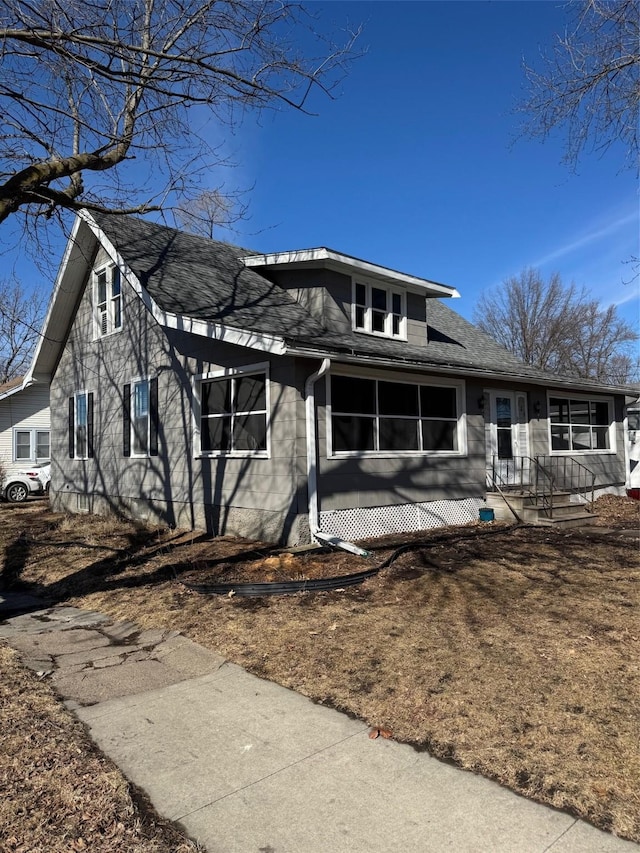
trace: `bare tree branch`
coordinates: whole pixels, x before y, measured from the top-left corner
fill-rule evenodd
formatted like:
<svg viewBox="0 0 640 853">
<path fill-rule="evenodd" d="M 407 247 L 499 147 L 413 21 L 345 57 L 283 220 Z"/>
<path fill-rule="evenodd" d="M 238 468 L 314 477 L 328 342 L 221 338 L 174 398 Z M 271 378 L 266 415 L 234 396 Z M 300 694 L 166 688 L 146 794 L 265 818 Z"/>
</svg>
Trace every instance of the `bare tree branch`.
<svg viewBox="0 0 640 853">
<path fill-rule="evenodd" d="M 27 293 L 21 284 L 16 280 L 0 280 L 0 385 L 25 373 L 29 366 L 42 324 L 44 313 L 44 296 L 39 292 Z"/>
<path fill-rule="evenodd" d="M 546 282 L 535 269 L 527 268 L 516 277 L 509 278 L 492 292 L 482 294 L 474 311 L 473 318 L 476 324 L 524 362 L 550 372 L 597 380 L 604 383 L 623 383 L 633 381 L 636 367 L 630 347 L 639 337 L 633 328 L 619 317 L 614 305 L 602 310 L 585 288 L 579 289 L 573 283 L 565 287 L 557 273 Z"/>
<path fill-rule="evenodd" d="M 3 124 L 0 134 L 0 223 L 12 215 L 37 216 L 61 209 L 91 208 L 142 213 L 168 201 L 198 190 L 197 170 L 220 163 L 209 141 L 210 125 L 232 127 L 245 110 L 284 106 L 308 112 L 313 90 L 332 96 L 354 56 L 353 45 L 358 33 L 347 33 L 341 45 L 325 38 L 301 5 L 283 0 L 7 0 L 0 0 L 0 54 L 3 72 L 0 81 Z M 135 179 L 122 167 L 136 162 Z M 184 171 L 186 162 L 196 167 L 191 174 Z M 203 126 L 200 136 L 193 127 Z"/>
<path fill-rule="evenodd" d="M 624 165 L 638 168 L 638 141 L 640 98 L 640 2 L 636 0 L 572 0 L 567 6 L 571 16 L 566 32 L 558 37 L 552 50 L 541 55 L 539 70 L 533 65 L 524 65 L 529 87 L 528 97 L 518 108 L 527 116 L 523 128 L 524 135 L 546 138 L 558 129 L 566 133 L 565 161 L 574 168 L 586 146 L 591 145 L 595 150 L 605 151 L 616 141 L 625 146 Z"/>
<path fill-rule="evenodd" d="M 227 228 L 235 221 L 242 217 L 246 210 L 246 204 L 242 204 L 238 194 L 232 196 L 220 190 L 204 190 L 196 197 L 180 205 L 175 211 L 175 218 L 179 227 L 191 233 L 200 235 L 212 239 L 216 236 L 217 229 L 222 226 Z"/>
</svg>

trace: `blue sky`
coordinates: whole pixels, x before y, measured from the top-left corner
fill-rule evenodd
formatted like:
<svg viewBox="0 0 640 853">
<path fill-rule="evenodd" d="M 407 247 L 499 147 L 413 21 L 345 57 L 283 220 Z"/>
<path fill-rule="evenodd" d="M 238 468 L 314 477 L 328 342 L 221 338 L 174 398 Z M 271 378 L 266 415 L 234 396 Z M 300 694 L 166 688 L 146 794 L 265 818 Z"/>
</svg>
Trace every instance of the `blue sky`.
<svg viewBox="0 0 640 853">
<path fill-rule="evenodd" d="M 251 219 L 239 225 L 234 240 L 262 252 L 324 246 L 456 287 L 463 297 L 451 306 L 469 318 L 479 294 L 531 265 L 546 275 L 557 270 L 565 281 L 587 286 L 604 306 L 614 301 L 627 321 L 638 324 L 640 285 L 625 260 L 638 253 L 638 187 L 633 171 L 620 171 L 624 153 L 614 146 L 605 156 L 584 156 L 575 175 L 562 162 L 562 140 L 517 140 L 519 117 L 512 111 L 524 92 L 523 58 L 534 63 L 541 48 L 550 46 L 567 21 L 564 5 L 556 2 L 456 2 L 335 2 L 307 4 L 324 20 L 365 24 L 361 41 L 368 53 L 355 63 L 336 101 L 315 99 L 316 117 L 283 111 L 246 124 L 240 136 L 232 140 L 231 150 L 239 166 L 234 178 L 250 187 Z"/>
<path fill-rule="evenodd" d="M 605 156 L 584 156 L 575 175 L 561 161 L 563 150 L 561 137 L 545 142 L 517 138 L 518 118 L 512 111 L 524 92 L 523 59 L 534 63 L 541 48 L 548 48 L 567 20 L 563 3 L 469 0 L 441 2 L 335 2 L 306 4 L 325 23 L 365 25 L 360 45 L 367 51 L 343 82 L 338 100 L 316 97 L 311 104 L 318 115 L 308 116 L 288 110 L 248 118 L 225 147 L 238 166 L 226 175 L 227 185 L 248 188 L 249 218 L 237 224 L 234 233 L 217 235 L 262 252 L 323 246 L 458 288 L 462 297 L 451 306 L 470 319 L 478 295 L 528 266 L 538 267 L 544 275 L 557 271 L 565 281 L 587 286 L 602 304 L 618 303 L 625 320 L 638 325 L 640 283 L 625 260 L 638 253 L 638 186 L 632 170 L 620 171 L 624 154 L 614 145 Z M 23 257 L 16 267 L 25 281 L 42 279 Z"/>
</svg>

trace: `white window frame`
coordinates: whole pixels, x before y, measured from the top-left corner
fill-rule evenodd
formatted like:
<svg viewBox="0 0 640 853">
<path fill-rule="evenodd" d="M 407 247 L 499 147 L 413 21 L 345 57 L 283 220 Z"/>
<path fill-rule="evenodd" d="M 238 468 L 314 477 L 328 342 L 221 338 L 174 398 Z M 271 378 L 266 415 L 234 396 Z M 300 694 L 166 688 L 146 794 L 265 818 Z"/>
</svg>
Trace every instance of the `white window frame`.
<svg viewBox="0 0 640 853">
<path fill-rule="evenodd" d="M 380 282 L 358 278 L 352 278 L 352 329 L 356 332 L 396 340 L 407 340 L 407 293 L 405 289 Z M 373 326 L 373 318 L 374 310 L 372 304 L 372 288 L 386 292 L 386 307 L 384 325 L 384 331 L 374 331 Z M 356 301 L 357 286 L 365 287 L 365 306 L 360 306 Z M 393 313 L 393 295 L 400 296 L 401 306 L 399 313 Z M 357 326 L 357 312 L 359 308 L 363 308 L 364 318 L 364 327 Z M 393 334 L 393 316 L 399 317 L 399 330 L 397 334 Z"/>
<path fill-rule="evenodd" d="M 74 459 L 79 460 L 85 460 L 89 459 L 89 441 L 88 426 L 89 420 L 88 416 L 89 394 L 89 390 L 82 390 L 74 393 L 73 397 L 74 401 L 74 442 L 73 446 L 74 454 Z M 78 450 L 78 428 L 79 424 L 78 415 L 78 401 L 80 397 L 85 397 L 85 428 L 84 449 L 85 451 L 83 455 L 79 455 Z"/>
<path fill-rule="evenodd" d="M 130 458 L 146 458 L 150 456 L 151 416 L 151 407 L 150 403 L 151 393 L 151 376 L 142 376 L 130 380 L 129 421 Z M 135 387 L 146 383 L 146 397 L 147 401 L 146 424 L 146 449 L 142 451 L 136 451 L 135 446 L 136 431 L 135 426 L 136 421 L 135 416 L 136 396 Z"/>
<path fill-rule="evenodd" d="M 14 427 L 13 432 L 13 440 L 12 444 L 13 450 L 13 461 L 19 463 L 38 463 L 50 460 L 50 429 L 38 427 Z M 18 448 L 17 439 L 19 433 L 29 433 L 29 458 L 19 457 L 17 451 Z M 49 437 L 49 455 L 40 457 L 37 454 L 38 440 L 37 442 L 38 433 L 46 433 Z"/>
<path fill-rule="evenodd" d="M 271 417 L 269 363 L 265 362 L 241 367 L 216 370 L 195 375 L 192 380 L 193 414 L 193 458 L 247 458 L 266 459 L 271 457 Z M 226 451 L 201 449 L 201 389 L 203 382 L 254 375 L 265 375 L 265 410 L 254 410 L 253 414 L 265 414 L 266 424 L 266 450 L 232 450 Z"/>
<path fill-rule="evenodd" d="M 550 456 L 577 456 L 616 455 L 616 432 L 615 407 L 613 397 L 603 397 L 579 393 L 569 393 L 561 391 L 547 391 L 547 407 L 548 443 Z M 575 400 L 607 404 L 608 410 L 608 448 L 582 449 L 553 449 L 552 442 L 552 424 L 559 424 L 559 421 L 552 421 L 550 410 L 551 397 L 568 401 Z M 587 425 L 571 423 L 566 424 L 570 430 L 574 426 L 588 426 L 592 427 L 605 426 L 604 424 Z"/>
<path fill-rule="evenodd" d="M 93 273 L 94 334 L 94 339 L 101 339 L 121 331 L 123 327 L 123 307 L 122 284 L 123 279 L 120 268 L 115 264 L 110 263 L 97 268 Z M 100 277 L 104 274 L 106 278 L 105 285 L 105 299 L 101 301 L 99 295 Z M 114 293 L 114 285 L 117 281 L 118 287 L 118 292 Z"/>
<path fill-rule="evenodd" d="M 371 373 L 364 371 L 353 372 L 348 370 L 333 369 L 329 374 L 330 380 L 327 387 L 326 428 L 327 457 L 337 459 L 350 458 L 409 458 L 413 457 L 430 458 L 467 457 L 467 438 L 465 401 L 466 397 L 464 380 L 453 380 L 429 377 L 409 379 L 404 374 L 389 374 Z M 383 450 L 339 451 L 333 449 L 333 437 L 332 418 L 333 410 L 331 396 L 331 378 L 336 376 L 358 379 L 363 379 L 416 386 L 455 388 L 457 415 L 456 424 L 457 450 Z M 398 416 L 399 419 L 415 420 L 419 421 L 431 419 L 414 416 Z M 375 415 L 363 415 L 363 417 L 373 417 L 379 422 L 380 415 L 377 411 Z M 376 432 L 380 429 L 376 425 Z M 382 417 L 395 417 L 383 415 Z"/>
</svg>

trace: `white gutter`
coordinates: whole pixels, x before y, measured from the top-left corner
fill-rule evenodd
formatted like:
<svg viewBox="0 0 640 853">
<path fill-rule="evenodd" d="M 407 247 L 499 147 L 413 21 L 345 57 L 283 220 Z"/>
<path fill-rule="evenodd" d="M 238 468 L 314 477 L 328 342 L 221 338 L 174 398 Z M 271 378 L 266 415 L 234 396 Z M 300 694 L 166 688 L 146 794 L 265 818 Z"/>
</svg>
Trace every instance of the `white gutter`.
<svg viewBox="0 0 640 853">
<path fill-rule="evenodd" d="M 363 557 L 369 557 L 370 553 L 352 543 L 345 541 L 334 535 L 321 532 L 319 528 L 318 493 L 317 460 L 317 436 L 315 412 L 315 383 L 326 374 L 331 366 L 330 358 L 324 358 L 319 369 L 308 377 L 305 384 L 305 405 L 307 452 L 308 519 L 311 536 L 318 541 L 350 552 Z"/>
<path fill-rule="evenodd" d="M 517 382 L 524 384 L 533 383 L 563 390 L 576 390 L 586 393 L 590 392 L 610 395 L 628 393 L 628 387 L 611 385 L 587 384 L 575 376 L 555 379 L 551 377 L 535 377 L 522 374 L 504 372 L 497 369 L 466 367 L 450 363 L 446 364 L 394 360 L 373 356 L 342 353 L 334 353 L 331 357 L 336 365 L 349 365 L 366 366 L 372 368 L 386 368 L 397 371 L 410 370 L 417 372 L 432 373 L 449 375 L 453 373 L 463 376 L 475 377 L 502 381 Z M 324 358 L 324 354 L 318 351 L 289 344 L 286 348 L 286 354 L 308 358 Z"/>
</svg>

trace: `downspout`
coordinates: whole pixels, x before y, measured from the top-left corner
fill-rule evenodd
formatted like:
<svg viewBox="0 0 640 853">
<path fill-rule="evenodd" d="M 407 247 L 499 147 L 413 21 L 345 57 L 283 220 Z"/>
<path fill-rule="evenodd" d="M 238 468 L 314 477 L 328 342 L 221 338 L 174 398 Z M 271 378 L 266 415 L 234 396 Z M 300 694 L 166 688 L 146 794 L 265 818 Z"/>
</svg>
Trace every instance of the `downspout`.
<svg viewBox="0 0 640 853">
<path fill-rule="evenodd" d="M 315 383 L 328 372 L 331 362 L 329 358 L 324 358 L 318 370 L 311 374 L 307 379 L 305 385 L 305 406 L 307 453 L 308 518 L 311 537 L 321 543 L 337 547 L 363 557 L 369 557 L 370 553 L 354 544 L 343 540 L 337 536 L 321 532 L 319 528 L 318 493 L 317 460 L 317 436 L 315 412 Z"/>
</svg>

